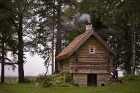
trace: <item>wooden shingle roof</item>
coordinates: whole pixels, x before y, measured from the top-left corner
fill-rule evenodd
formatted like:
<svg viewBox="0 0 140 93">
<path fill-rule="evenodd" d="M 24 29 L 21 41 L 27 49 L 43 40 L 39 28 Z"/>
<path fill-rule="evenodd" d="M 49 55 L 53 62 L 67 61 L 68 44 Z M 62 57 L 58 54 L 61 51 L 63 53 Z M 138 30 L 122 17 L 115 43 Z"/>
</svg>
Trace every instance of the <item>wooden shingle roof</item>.
<svg viewBox="0 0 140 93">
<path fill-rule="evenodd" d="M 98 34 L 94 31 L 91 29 L 92 30 L 87 30 L 82 34 L 76 37 L 67 47 L 63 49 L 61 53 L 57 56 L 57 59 L 62 59 L 66 58 L 70 56 L 84 43 L 89 37 L 93 35 L 109 52 L 110 50 L 110 54 L 111 53 L 114 55 L 116 55 L 115 51 L 113 50 L 112 49 Z"/>
</svg>

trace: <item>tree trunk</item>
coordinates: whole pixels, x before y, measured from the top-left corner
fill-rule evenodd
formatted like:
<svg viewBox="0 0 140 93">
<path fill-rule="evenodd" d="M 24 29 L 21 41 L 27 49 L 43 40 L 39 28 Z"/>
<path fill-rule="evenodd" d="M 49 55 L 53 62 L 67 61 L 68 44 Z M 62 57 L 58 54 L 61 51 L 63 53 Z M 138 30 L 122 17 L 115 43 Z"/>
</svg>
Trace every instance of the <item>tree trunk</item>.
<svg viewBox="0 0 140 93">
<path fill-rule="evenodd" d="M 4 77 L 5 75 L 4 76 L 5 71 L 5 67 L 4 62 L 5 64 L 4 60 L 5 62 L 5 54 L 4 41 L 4 34 L 2 32 L 2 56 L 1 69 L 1 83 L 2 83 L 6 82 L 4 81 Z"/>
<path fill-rule="evenodd" d="M 132 9 L 133 13 L 133 16 L 135 19 L 133 23 L 133 26 L 132 31 L 133 29 L 132 36 L 132 74 L 136 75 L 135 74 L 135 70 L 136 60 L 136 24 L 135 24 L 137 20 L 136 19 L 136 8 L 135 4 L 136 6 L 136 1 L 134 0 L 131 2 L 134 4 L 132 4 L 134 8 Z"/>
<path fill-rule="evenodd" d="M 58 0 L 57 14 L 57 29 L 56 42 L 56 57 L 61 51 L 61 30 L 60 28 L 61 24 L 61 20 L 60 22 L 61 18 L 60 19 L 61 15 L 61 5 L 62 1 L 60 0 Z M 58 60 L 55 59 L 55 73 L 58 73 Z"/>
<path fill-rule="evenodd" d="M 24 65 L 23 56 L 23 34 L 22 29 L 23 31 L 22 26 L 22 17 L 19 22 L 21 22 L 19 24 L 18 37 L 18 76 L 19 74 L 18 79 L 19 84 L 20 83 L 24 83 L 24 70 L 23 63 Z"/>
<path fill-rule="evenodd" d="M 52 37 L 52 75 L 54 72 L 54 27 L 53 25 Z"/>
<path fill-rule="evenodd" d="M 131 62 L 132 57 L 131 59 L 132 55 L 132 45 L 128 43 L 129 42 L 132 42 L 131 37 L 130 33 L 131 34 L 130 32 L 129 34 L 130 29 L 126 28 L 125 29 L 124 36 L 126 41 L 129 41 L 127 42 L 124 42 L 125 46 L 124 48 L 125 48 L 124 52 L 126 53 L 123 55 L 123 58 L 124 62 L 123 60 L 124 65 L 124 69 L 125 69 L 127 75 L 131 74 L 131 69 L 132 65 L 131 64 L 132 60 Z M 126 27 L 127 27 L 127 26 L 126 25 Z"/>
<path fill-rule="evenodd" d="M 53 20 L 51 21 L 53 21 L 52 34 L 52 75 L 54 72 L 54 31 L 55 21 L 54 23 L 55 19 L 55 0 L 53 0 L 53 5 L 54 3 L 53 8 Z"/>
<path fill-rule="evenodd" d="M 136 38 L 136 33 L 134 29 L 132 39 L 132 74 L 135 74 L 135 67 L 136 59 L 135 61 L 136 55 L 136 40 L 135 36 Z"/>
</svg>

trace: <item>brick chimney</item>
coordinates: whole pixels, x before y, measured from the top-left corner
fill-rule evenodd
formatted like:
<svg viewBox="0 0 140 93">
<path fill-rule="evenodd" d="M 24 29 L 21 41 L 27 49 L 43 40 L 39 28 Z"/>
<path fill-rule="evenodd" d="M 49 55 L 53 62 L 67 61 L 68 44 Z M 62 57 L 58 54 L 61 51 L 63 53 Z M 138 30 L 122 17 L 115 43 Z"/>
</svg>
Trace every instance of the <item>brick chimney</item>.
<svg viewBox="0 0 140 93">
<path fill-rule="evenodd" d="M 86 30 L 92 30 L 92 24 L 91 23 L 87 23 L 86 26 Z"/>
</svg>

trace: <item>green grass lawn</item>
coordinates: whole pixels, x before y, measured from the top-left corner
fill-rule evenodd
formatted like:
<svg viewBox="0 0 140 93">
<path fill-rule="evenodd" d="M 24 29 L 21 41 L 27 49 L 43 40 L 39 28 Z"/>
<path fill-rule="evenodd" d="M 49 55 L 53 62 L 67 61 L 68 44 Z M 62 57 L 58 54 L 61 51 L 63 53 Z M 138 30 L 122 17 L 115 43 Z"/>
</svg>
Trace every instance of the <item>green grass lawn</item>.
<svg viewBox="0 0 140 93">
<path fill-rule="evenodd" d="M 140 76 L 136 77 L 134 78 L 136 79 L 132 79 L 130 78 L 122 82 L 124 83 L 120 84 L 113 84 L 108 86 L 98 87 L 55 87 L 45 88 L 37 87 L 33 84 L 15 84 L 17 83 L 11 84 L 10 83 L 4 84 L 0 84 L 0 93 L 140 93 Z"/>
</svg>

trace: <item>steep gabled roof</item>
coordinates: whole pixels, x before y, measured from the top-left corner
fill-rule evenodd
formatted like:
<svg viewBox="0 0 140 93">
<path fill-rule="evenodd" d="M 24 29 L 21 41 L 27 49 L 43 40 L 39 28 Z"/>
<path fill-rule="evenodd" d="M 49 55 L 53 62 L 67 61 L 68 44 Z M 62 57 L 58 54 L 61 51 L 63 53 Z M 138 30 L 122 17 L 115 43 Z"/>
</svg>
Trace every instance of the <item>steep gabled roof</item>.
<svg viewBox="0 0 140 93">
<path fill-rule="evenodd" d="M 111 49 L 111 47 L 98 35 L 95 31 L 91 30 L 88 30 L 86 31 L 82 34 L 76 37 L 67 47 L 63 49 L 61 53 L 57 56 L 57 59 L 61 59 L 66 58 L 72 55 L 85 41 L 92 35 L 101 43 L 104 47 L 114 55 L 116 55 L 115 51 Z"/>
</svg>

